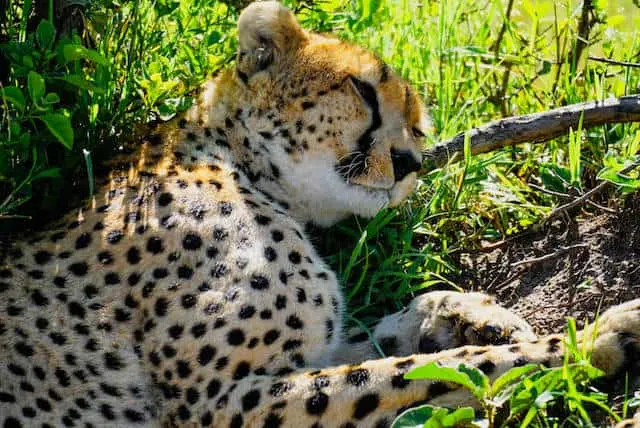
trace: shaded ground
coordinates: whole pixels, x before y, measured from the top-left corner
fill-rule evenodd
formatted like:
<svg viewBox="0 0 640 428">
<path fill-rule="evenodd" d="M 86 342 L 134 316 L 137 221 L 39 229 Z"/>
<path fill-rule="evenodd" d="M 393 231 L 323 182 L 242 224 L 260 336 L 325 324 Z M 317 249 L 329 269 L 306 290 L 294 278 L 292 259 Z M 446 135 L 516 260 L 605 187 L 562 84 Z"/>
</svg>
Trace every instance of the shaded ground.
<svg viewBox="0 0 640 428">
<path fill-rule="evenodd" d="M 585 319 L 592 320 L 598 309 L 602 311 L 608 307 L 640 296 L 640 193 L 628 199 L 619 214 L 607 214 L 591 215 L 577 219 L 572 214 L 556 220 L 539 231 L 514 238 L 492 250 L 466 253 L 462 255 L 460 261 L 463 268 L 463 277 L 457 280 L 470 290 L 481 290 L 497 296 L 502 304 L 524 317 L 534 328 L 538 334 L 562 332 L 567 315 L 575 318 L 581 328 Z"/>
</svg>

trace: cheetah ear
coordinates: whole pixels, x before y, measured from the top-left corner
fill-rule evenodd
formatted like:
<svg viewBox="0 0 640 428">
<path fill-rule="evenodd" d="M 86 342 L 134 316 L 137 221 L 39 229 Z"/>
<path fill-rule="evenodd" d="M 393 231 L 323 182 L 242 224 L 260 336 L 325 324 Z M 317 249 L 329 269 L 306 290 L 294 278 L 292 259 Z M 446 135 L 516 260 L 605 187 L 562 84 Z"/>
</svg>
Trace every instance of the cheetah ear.
<svg viewBox="0 0 640 428">
<path fill-rule="evenodd" d="M 283 64 L 286 60 L 288 55 L 296 50 L 301 42 L 307 38 L 307 34 L 298 23 L 293 13 L 287 8 L 276 1 L 265 1 L 261 2 L 255 2 L 248 6 L 241 14 L 238 21 L 238 27 L 239 47 L 236 67 L 238 76 L 246 83 L 254 74 Z"/>
</svg>

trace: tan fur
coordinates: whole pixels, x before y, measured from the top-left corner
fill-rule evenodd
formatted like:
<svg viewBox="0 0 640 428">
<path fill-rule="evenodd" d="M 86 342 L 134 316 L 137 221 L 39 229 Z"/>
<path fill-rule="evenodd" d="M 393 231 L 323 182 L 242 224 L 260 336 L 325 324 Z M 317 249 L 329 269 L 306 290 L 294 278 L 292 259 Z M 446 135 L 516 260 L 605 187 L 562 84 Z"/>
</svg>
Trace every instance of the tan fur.
<svg viewBox="0 0 640 428">
<path fill-rule="evenodd" d="M 371 334 L 387 356 L 383 359 L 365 332 L 342 333 L 343 297 L 337 280 L 304 234 L 304 222 L 329 225 L 348 215 L 372 216 L 382 208 L 399 204 L 413 191 L 420 162 L 420 135 L 429 125 L 420 98 L 374 55 L 354 45 L 303 30 L 288 10 L 274 1 L 250 5 L 239 19 L 239 51 L 236 70 L 227 70 L 203 86 L 197 104 L 184 115 L 151 131 L 137 153 L 113 160 L 113 169 L 88 205 L 38 234 L 12 243 L 0 259 L 0 424 L 5 427 L 42 426 L 387 427 L 399 411 L 420 401 L 452 407 L 474 402 L 467 393 L 436 382 L 403 380 L 405 371 L 431 361 L 451 366 L 463 363 L 477 366 L 495 378 L 512 367 L 530 362 L 557 366 L 562 361 L 563 337 L 553 336 L 536 340 L 527 322 L 496 305 L 494 299 L 479 293 L 433 292 L 417 297 L 406 309 L 381 319 Z M 603 314 L 593 346 L 593 362 L 612 376 L 632 367 L 638 356 L 640 303 L 637 299 Z"/>
</svg>

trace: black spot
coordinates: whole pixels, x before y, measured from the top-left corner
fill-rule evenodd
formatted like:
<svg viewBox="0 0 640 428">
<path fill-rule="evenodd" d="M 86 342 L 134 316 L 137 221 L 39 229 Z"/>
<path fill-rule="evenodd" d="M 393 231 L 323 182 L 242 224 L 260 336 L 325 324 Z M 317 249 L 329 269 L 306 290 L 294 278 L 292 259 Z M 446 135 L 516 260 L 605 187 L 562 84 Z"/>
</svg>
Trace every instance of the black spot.
<svg viewBox="0 0 640 428">
<path fill-rule="evenodd" d="M 277 382 L 273 384 L 272 384 L 269 391 L 269 394 L 274 397 L 280 397 L 286 393 L 287 392 L 288 392 L 291 387 L 290 383 L 284 382 Z"/>
<path fill-rule="evenodd" d="M 247 376 L 250 372 L 250 365 L 247 361 L 242 361 L 237 365 L 233 375 L 233 379 L 235 380 L 239 380 Z"/>
<path fill-rule="evenodd" d="M 453 390 L 443 382 L 437 381 L 431 383 L 428 388 L 428 392 L 427 395 L 429 399 L 432 399 L 447 393 Z"/>
<path fill-rule="evenodd" d="M 208 383 L 207 388 L 207 397 L 210 399 L 216 396 L 219 392 L 221 388 L 221 382 L 218 380 L 214 378 Z"/>
<path fill-rule="evenodd" d="M 229 427 L 230 428 L 242 428 L 244 423 L 243 418 L 241 414 L 237 414 L 232 417 Z"/>
<path fill-rule="evenodd" d="M 282 426 L 283 421 L 282 417 L 278 415 L 273 413 L 269 413 L 266 418 L 265 418 L 263 427 L 266 428 L 278 428 Z"/>
<path fill-rule="evenodd" d="M 287 305 L 287 297 L 284 295 L 277 295 L 276 299 L 275 304 L 276 309 L 281 310 L 285 309 Z"/>
<path fill-rule="evenodd" d="M 166 206 L 172 202 L 173 200 L 173 196 L 171 193 L 167 192 L 162 192 L 158 198 L 158 204 L 161 206 Z"/>
<path fill-rule="evenodd" d="M 90 245 L 92 239 L 90 234 L 85 232 L 80 235 L 77 239 L 75 245 L 76 250 L 78 250 L 86 248 Z"/>
<path fill-rule="evenodd" d="M 318 390 L 313 396 L 306 400 L 305 406 L 308 413 L 315 416 L 321 415 L 324 413 L 328 406 L 329 399 L 328 395 Z"/>
<path fill-rule="evenodd" d="M 102 404 L 100 408 L 100 411 L 104 418 L 108 420 L 113 420 L 117 419 L 115 414 L 112 406 L 108 404 Z"/>
<path fill-rule="evenodd" d="M 125 367 L 124 362 L 118 354 L 114 352 L 106 352 L 104 355 L 104 361 L 106 369 L 115 370 L 120 370 Z"/>
<path fill-rule="evenodd" d="M 280 331 L 275 329 L 274 329 L 267 331 L 264 336 L 264 342 L 266 345 L 270 345 L 276 341 L 280 336 Z"/>
<path fill-rule="evenodd" d="M 306 293 L 304 289 L 298 287 L 296 290 L 297 295 L 297 299 L 299 303 L 303 303 L 307 301 Z"/>
<path fill-rule="evenodd" d="M 303 101 L 301 104 L 301 105 L 304 111 L 305 110 L 315 107 L 315 103 L 310 101 Z"/>
<path fill-rule="evenodd" d="M 210 426 L 213 420 L 212 415 L 210 411 L 206 411 L 202 416 L 200 420 L 202 426 Z"/>
<path fill-rule="evenodd" d="M 162 352 L 165 356 L 167 358 L 173 358 L 177 353 L 178 352 L 174 348 L 169 345 L 167 345 L 165 344 L 162 348 Z"/>
<path fill-rule="evenodd" d="M 139 263 L 141 259 L 140 253 L 139 249 L 135 247 L 131 247 L 127 252 L 126 258 L 127 257 L 128 262 L 133 265 Z"/>
<path fill-rule="evenodd" d="M 0 402 L 5 402 L 12 403 L 16 401 L 15 396 L 9 393 L 4 392 L 0 391 Z"/>
<path fill-rule="evenodd" d="M 299 264 L 301 261 L 301 257 L 299 253 L 295 251 L 292 251 L 289 255 L 289 260 L 293 263 L 295 264 Z"/>
<path fill-rule="evenodd" d="M 197 296 L 192 294 L 186 294 L 182 296 L 181 301 L 183 308 L 187 309 L 191 308 L 196 305 L 197 301 Z"/>
<path fill-rule="evenodd" d="M 375 410 L 378 406 L 380 401 L 379 395 L 376 393 L 369 393 L 361 397 L 356 401 L 353 416 L 355 419 L 362 420 Z"/>
<path fill-rule="evenodd" d="M 160 238 L 156 237 L 152 237 L 148 239 L 146 248 L 148 252 L 149 252 L 153 254 L 158 254 L 164 251 L 163 242 Z"/>
<path fill-rule="evenodd" d="M 52 332 L 48 335 L 54 344 L 61 346 L 65 344 L 67 340 L 65 336 L 60 333 L 56 332 Z"/>
<path fill-rule="evenodd" d="M 420 338 L 419 345 L 419 353 L 435 353 L 441 351 L 442 347 L 433 338 L 426 334 Z"/>
<path fill-rule="evenodd" d="M 265 259 L 266 257 L 267 261 L 272 262 L 276 260 L 277 258 L 277 252 L 271 247 L 266 247 L 264 251 Z"/>
<path fill-rule="evenodd" d="M 290 339 L 285 341 L 282 347 L 284 352 L 299 348 L 302 344 L 302 341 L 295 339 Z"/>
<path fill-rule="evenodd" d="M 199 235 L 198 235 L 194 233 L 187 233 L 183 239 L 183 248 L 186 250 L 195 250 L 199 249 L 202 245 L 202 240 Z"/>
<path fill-rule="evenodd" d="M 547 342 L 548 347 L 547 348 L 547 353 L 553 354 L 557 353 L 560 349 L 561 338 L 553 337 Z"/>
<path fill-rule="evenodd" d="M 36 401 L 36 406 L 41 410 L 48 412 L 52 411 L 52 407 L 49 401 L 43 398 L 38 397 L 40 398 L 36 398 L 35 403 Z"/>
<path fill-rule="evenodd" d="M 216 361 L 215 366 L 216 370 L 220 371 L 224 369 L 228 364 L 229 360 L 228 361 L 228 357 L 221 357 Z"/>
<path fill-rule="evenodd" d="M 85 308 L 78 302 L 76 301 L 72 301 L 68 303 L 68 308 L 70 315 L 82 319 L 84 319 L 86 312 Z"/>
<path fill-rule="evenodd" d="M 303 321 L 295 315 L 291 315 L 287 318 L 286 323 L 286 325 L 293 329 L 302 329 L 304 325 Z"/>
<path fill-rule="evenodd" d="M 37 328 L 41 330 L 43 330 L 47 328 L 49 324 L 49 321 L 43 318 L 39 317 L 38 316 L 35 323 Z"/>
<path fill-rule="evenodd" d="M 171 338 L 175 340 L 175 339 L 179 339 L 181 337 L 184 330 L 184 326 L 176 324 L 168 328 L 168 333 Z"/>
<path fill-rule="evenodd" d="M 152 273 L 154 278 L 157 279 L 161 279 L 166 278 L 169 274 L 168 270 L 165 268 L 155 268 Z"/>
<path fill-rule="evenodd" d="M 42 250 L 34 254 L 34 259 L 37 264 L 42 265 L 47 263 L 51 260 L 52 256 L 51 252 L 46 251 Z"/>
<path fill-rule="evenodd" d="M 265 309 L 260 312 L 260 318 L 264 320 L 273 318 L 272 317 L 272 311 L 268 309 Z"/>
<path fill-rule="evenodd" d="M 236 328 L 229 331 L 227 335 L 227 341 L 230 345 L 234 346 L 238 346 L 245 342 L 245 335 L 242 329 L 240 329 Z"/>
<path fill-rule="evenodd" d="M 156 315 L 161 317 L 166 315 L 168 309 L 169 303 L 167 299 L 163 297 L 160 297 L 156 302 L 154 307 Z"/>
<path fill-rule="evenodd" d="M 288 282 L 288 277 L 292 275 L 293 274 L 288 274 L 285 271 L 281 270 L 279 274 L 279 278 L 282 283 L 286 285 Z"/>
<path fill-rule="evenodd" d="M 495 363 L 492 362 L 488 360 L 486 360 L 478 365 L 478 369 L 480 369 L 484 374 L 488 375 L 488 376 L 492 374 L 496 367 Z"/>
<path fill-rule="evenodd" d="M 14 346 L 14 347 L 18 353 L 26 357 L 30 357 L 34 355 L 34 351 L 33 347 L 29 345 L 24 342 L 17 342 Z"/>
<path fill-rule="evenodd" d="M 45 306 L 49 304 L 49 300 L 41 291 L 36 289 L 32 294 L 31 297 L 33 302 L 38 306 Z"/>
<path fill-rule="evenodd" d="M 145 420 L 144 415 L 145 414 L 137 410 L 126 408 L 123 413 L 126 419 L 131 422 L 135 423 L 139 422 L 143 422 Z"/>
<path fill-rule="evenodd" d="M 114 312 L 115 317 L 116 321 L 121 322 L 126 322 L 131 320 L 131 313 L 121 308 L 116 308 Z"/>
<path fill-rule="evenodd" d="M 120 278 L 118 274 L 114 272 L 110 272 L 105 275 L 104 280 L 106 285 L 115 285 L 120 283 Z"/>
<path fill-rule="evenodd" d="M 123 395 L 122 394 L 117 387 L 104 383 L 100 383 L 100 389 L 106 394 L 115 397 L 120 397 Z"/>
<path fill-rule="evenodd" d="M 220 213 L 224 216 L 228 216 L 232 213 L 233 209 L 233 207 L 231 203 L 226 201 L 222 201 L 218 203 Z"/>
<path fill-rule="evenodd" d="M 199 323 L 194 325 L 193 325 L 191 329 L 191 334 L 192 334 L 194 338 L 199 338 L 203 336 L 206 332 L 206 324 L 204 323 Z"/>
<path fill-rule="evenodd" d="M 369 370 L 361 368 L 357 368 L 352 370 L 347 373 L 346 378 L 347 383 L 352 385 L 358 387 L 365 385 L 369 380 Z"/>
<path fill-rule="evenodd" d="M 256 310 L 254 306 L 249 305 L 245 305 L 240 309 L 239 314 L 239 318 L 242 319 L 247 319 L 251 318 L 255 314 Z"/>
<path fill-rule="evenodd" d="M 255 274 L 251 277 L 250 282 L 250 284 L 253 289 L 259 290 L 263 290 L 269 288 L 269 280 L 265 277 L 261 275 L 255 275 Z"/>
<path fill-rule="evenodd" d="M 185 378 L 189 377 L 192 372 L 192 369 L 191 369 L 188 361 L 182 360 L 178 360 L 176 364 L 176 370 L 178 374 L 179 377 L 184 379 Z"/>
<path fill-rule="evenodd" d="M 229 234 L 223 227 L 219 226 L 215 226 L 214 228 L 213 235 L 213 239 L 218 241 L 222 241 L 226 239 L 227 238 Z"/>
<path fill-rule="evenodd" d="M 77 262 L 70 265 L 69 264 L 68 270 L 72 273 L 77 276 L 84 276 L 87 272 L 88 270 L 88 266 L 86 262 Z"/>
<path fill-rule="evenodd" d="M 401 373 L 393 376 L 391 381 L 392 387 L 398 389 L 402 389 L 406 387 L 410 382 L 409 380 L 404 379 L 404 373 Z"/>
<path fill-rule="evenodd" d="M 272 219 L 269 217 L 259 214 L 255 216 L 255 218 L 256 222 L 260 225 L 265 226 L 271 223 Z"/>
</svg>

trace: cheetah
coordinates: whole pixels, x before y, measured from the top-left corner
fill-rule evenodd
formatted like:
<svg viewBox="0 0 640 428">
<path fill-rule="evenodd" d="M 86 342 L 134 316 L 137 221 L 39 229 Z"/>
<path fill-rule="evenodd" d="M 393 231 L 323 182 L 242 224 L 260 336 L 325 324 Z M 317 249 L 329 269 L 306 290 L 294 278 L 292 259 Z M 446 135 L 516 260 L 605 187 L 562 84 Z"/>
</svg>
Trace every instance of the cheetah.
<svg viewBox="0 0 640 428">
<path fill-rule="evenodd" d="M 4 427 L 104 426 L 323 427 L 388 427 L 399 412 L 417 402 L 454 407 L 474 403 L 472 397 L 450 385 L 424 380 L 407 381 L 402 374 L 429 361 L 452 367 L 462 363 L 477 367 L 494 378 L 515 366 L 528 362 L 554 366 L 562 363 L 564 342 L 561 334 L 537 339 L 528 324 L 482 293 L 430 292 L 416 298 L 406 309 L 381 319 L 371 334 L 389 356 L 381 359 L 364 333 L 344 334 L 341 316 L 346 306 L 336 277 L 314 249 L 303 227 L 308 221 L 325 227 L 351 214 L 370 218 L 382 208 L 399 205 L 413 190 L 421 163 L 421 141 L 429 120 L 417 94 L 372 53 L 338 39 L 305 31 L 290 11 L 275 1 L 253 3 L 239 16 L 237 64 L 203 86 L 197 103 L 183 116 L 154 128 L 135 153 L 115 160 L 98 193 L 86 205 L 43 232 L 10 243 L 0 259 L 0 424 Z M 600 317 L 597 339 L 593 343 L 593 363 L 612 377 L 630 369 L 640 355 L 640 299 L 610 309 Z"/>
</svg>

